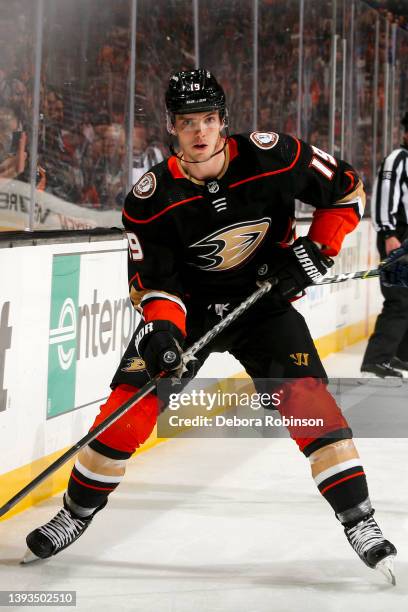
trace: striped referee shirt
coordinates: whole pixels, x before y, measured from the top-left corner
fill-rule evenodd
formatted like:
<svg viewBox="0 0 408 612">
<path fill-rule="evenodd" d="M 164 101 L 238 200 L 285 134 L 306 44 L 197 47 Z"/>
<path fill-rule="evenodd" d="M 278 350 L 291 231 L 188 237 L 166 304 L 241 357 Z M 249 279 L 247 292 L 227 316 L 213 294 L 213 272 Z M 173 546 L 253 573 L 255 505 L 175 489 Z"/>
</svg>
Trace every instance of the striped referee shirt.
<svg viewBox="0 0 408 612">
<path fill-rule="evenodd" d="M 408 225 L 408 148 L 402 147 L 395 150 L 383 160 L 377 176 L 374 183 L 371 205 L 372 220 L 376 231 L 390 232 L 392 234 L 397 228 Z"/>
</svg>

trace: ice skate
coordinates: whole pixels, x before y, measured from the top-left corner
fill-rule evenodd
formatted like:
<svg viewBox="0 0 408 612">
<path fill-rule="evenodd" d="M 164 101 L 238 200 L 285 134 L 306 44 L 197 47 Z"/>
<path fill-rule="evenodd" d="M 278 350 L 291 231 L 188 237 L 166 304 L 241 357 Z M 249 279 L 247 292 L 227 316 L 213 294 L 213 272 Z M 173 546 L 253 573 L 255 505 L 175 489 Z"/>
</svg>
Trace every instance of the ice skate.
<svg viewBox="0 0 408 612">
<path fill-rule="evenodd" d="M 397 357 L 393 357 L 390 362 L 391 367 L 396 370 L 396 371 L 401 373 L 404 378 L 408 378 L 408 361 L 406 361 L 402 360 Z"/>
<path fill-rule="evenodd" d="M 376 569 L 382 573 L 391 584 L 396 585 L 394 570 L 394 559 L 397 553 L 395 546 L 392 543 L 385 539 L 378 525 L 374 519 L 373 512 L 352 527 L 345 527 L 345 533 L 348 540 L 353 548 L 365 564 L 372 569 Z"/>
<path fill-rule="evenodd" d="M 401 386 L 403 383 L 403 376 L 402 372 L 397 370 L 389 363 L 366 364 L 361 365 L 361 377 L 357 380 L 361 384 L 365 384 L 370 383 L 376 386 Z"/>
<path fill-rule="evenodd" d="M 69 546 L 79 538 L 83 534 L 90 524 L 96 512 L 100 510 L 103 506 L 99 508 L 89 517 L 80 517 L 76 515 L 69 509 L 64 496 L 64 507 L 47 523 L 29 533 L 26 539 L 28 549 L 21 563 L 25 564 L 42 559 L 46 559 L 56 554 Z"/>
</svg>

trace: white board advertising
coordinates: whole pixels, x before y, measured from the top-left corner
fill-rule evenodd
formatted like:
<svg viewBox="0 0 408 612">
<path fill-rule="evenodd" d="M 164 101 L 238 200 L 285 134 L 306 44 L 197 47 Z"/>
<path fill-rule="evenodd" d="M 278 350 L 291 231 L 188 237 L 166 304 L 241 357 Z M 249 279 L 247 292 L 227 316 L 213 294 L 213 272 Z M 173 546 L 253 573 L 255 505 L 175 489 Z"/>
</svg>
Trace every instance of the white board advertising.
<svg viewBox="0 0 408 612">
<path fill-rule="evenodd" d="M 0 303 L 0 440 L 2 451 L 1 474 L 70 444 L 86 433 L 101 402 L 109 394 L 109 384 L 136 324 L 137 314 L 128 301 L 126 264 L 126 242 L 121 239 L 116 241 L 0 249 L 0 277 L 2 288 Z"/>
<path fill-rule="evenodd" d="M 35 201 L 33 220 L 33 229 L 39 230 L 44 229 L 55 229 L 72 230 L 89 229 L 97 227 L 112 227 L 121 225 L 121 210 L 102 210 L 88 206 L 71 203 L 45 191 L 36 190 L 34 195 Z M 28 228 L 29 211 L 31 196 L 31 188 L 29 184 L 15 179 L 6 179 L 0 178 L 0 230 L 19 230 Z"/>
<path fill-rule="evenodd" d="M 0 444 L 1 452 L 0 475 L 73 444 L 87 432 L 101 404 L 109 393 L 109 385 L 137 322 L 137 313 L 131 308 L 127 288 L 127 242 L 120 237 L 110 241 L 30 246 L 0 249 L 0 281 L 2 289 L 0 299 Z M 366 323 L 371 315 L 380 310 L 381 298 L 377 279 L 362 281 L 355 280 L 336 285 L 308 289 L 306 297 L 295 304 L 305 317 L 315 340 L 358 322 Z M 377 262 L 373 237 L 368 220 L 364 221 L 346 240 L 341 254 L 337 261 L 334 274 L 375 266 Z M 242 370 L 242 366 L 227 355 L 213 354 L 201 370 L 201 376 L 227 376 Z"/>
</svg>

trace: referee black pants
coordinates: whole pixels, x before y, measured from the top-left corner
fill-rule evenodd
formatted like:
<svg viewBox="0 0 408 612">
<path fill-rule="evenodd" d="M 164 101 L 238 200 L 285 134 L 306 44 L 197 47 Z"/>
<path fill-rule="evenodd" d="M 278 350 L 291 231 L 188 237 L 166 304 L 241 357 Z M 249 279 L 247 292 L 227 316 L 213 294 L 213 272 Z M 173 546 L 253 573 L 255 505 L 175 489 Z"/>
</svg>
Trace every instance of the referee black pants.
<svg viewBox="0 0 408 612">
<path fill-rule="evenodd" d="M 381 291 L 384 297 L 384 301 L 382 310 L 377 319 L 374 331 L 369 340 L 363 360 L 363 364 L 371 364 L 389 362 L 394 356 L 404 361 L 408 361 L 408 290 L 404 288 L 390 287 L 386 287 L 380 282 Z M 385 240 L 378 235 L 377 244 L 381 259 L 385 258 Z"/>
</svg>

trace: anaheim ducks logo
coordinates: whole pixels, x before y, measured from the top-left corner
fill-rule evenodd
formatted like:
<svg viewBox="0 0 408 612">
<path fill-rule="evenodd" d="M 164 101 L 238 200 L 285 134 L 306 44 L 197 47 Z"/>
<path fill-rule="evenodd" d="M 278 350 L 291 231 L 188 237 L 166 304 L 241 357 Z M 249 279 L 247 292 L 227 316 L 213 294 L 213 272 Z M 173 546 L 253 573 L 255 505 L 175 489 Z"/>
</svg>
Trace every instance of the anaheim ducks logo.
<svg viewBox="0 0 408 612">
<path fill-rule="evenodd" d="M 243 222 L 226 227 L 204 238 L 190 247 L 203 250 L 205 251 L 197 255 L 202 262 L 192 264 L 201 269 L 215 271 L 223 271 L 231 269 L 241 265 L 253 254 L 262 242 L 270 226 L 271 219 L 266 217 L 259 220 Z"/>
<path fill-rule="evenodd" d="M 126 367 L 121 368 L 121 371 L 126 372 L 133 372 L 140 371 L 145 369 L 145 363 L 143 359 L 139 358 L 129 358 L 128 360 L 127 358 L 127 363 Z"/>
</svg>

